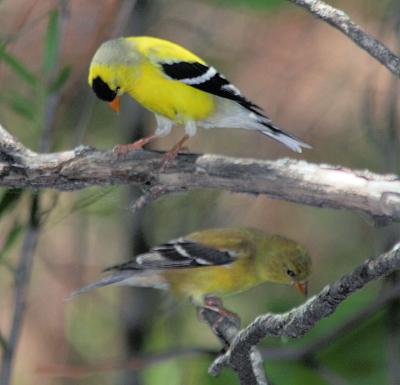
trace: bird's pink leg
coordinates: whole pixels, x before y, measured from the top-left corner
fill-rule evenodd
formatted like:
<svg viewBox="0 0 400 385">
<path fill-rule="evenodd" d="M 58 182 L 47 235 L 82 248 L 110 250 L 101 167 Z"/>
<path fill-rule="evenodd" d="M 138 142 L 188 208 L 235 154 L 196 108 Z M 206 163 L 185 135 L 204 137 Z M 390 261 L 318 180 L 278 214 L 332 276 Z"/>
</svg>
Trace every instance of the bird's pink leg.
<svg viewBox="0 0 400 385">
<path fill-rule="evenodd" d="M 140 149 L 145 145 L 158 137 L 157 135 L 150 135 L 152 136 L 145 137 L 138 140 L 132 143 L 128 144 L 118 144 L 113 148 L 113 152 L 117 154 L 125 154 L 131 151 L 134 151 Z"/>
<path fill-rule="evenodd" d="M 224 308 L 223 303 L 221 299 L 215 296 L 207 295 L 204 299 L 203 305 L 197 308 L 197 313 L 200 320 L 207 322 L 210 326 L 214 334 L 220 339 L 224 346 L 224 351 L 229 348 L 230 341 L 227 336 L 223 330 L 227 330 L 232 328 L 233 326 L 236 331 L 240 328 L 240 318 L 236 314 L 231 312 Z"/>
<path fill-rule="evenodd" d="M 234 318 L 236 317 L 238 318 L 237 314 L 234 313 L 230 311 L 225 308 L 222 301 L 219 297 L 211 295 L 207 295 L 204 299 L 204 307 L 211 310 L 216 312 L 222 317 L 230 317 Z"/>
<path fill-rule="evenodd" d="M 162 162 L 161 170 L 163 170 L 170 161 L 174 159 L 177 155 L 179 151 L 183 146 L 183 145 L 190 137 L 190 136 L 186 134 L 164 155 Z"/>
</svg>

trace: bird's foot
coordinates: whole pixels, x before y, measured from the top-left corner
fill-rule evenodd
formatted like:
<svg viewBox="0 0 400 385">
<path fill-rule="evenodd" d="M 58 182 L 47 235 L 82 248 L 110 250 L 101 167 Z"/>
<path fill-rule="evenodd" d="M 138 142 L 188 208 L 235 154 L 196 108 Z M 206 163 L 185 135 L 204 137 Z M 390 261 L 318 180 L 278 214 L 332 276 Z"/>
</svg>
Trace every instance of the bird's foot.
<svg viewBox="0 0 400 385">
<path fill-rule="evenodd" d="M 219 314 L 220 317 L 235 318 L 239 318 L 237 314 L 230 311 L 225 308 L 224 307 L 222 299 L 218 297 L 209 295 L 204 298 L 204 303 L 203 307 Z"/>
<path fill-rule="evenodd" d="M 223 303 L 222 299 L 216 296 L 212 295 L 208 295 L 204 297 L 204 301 L 203 302 L 205 307 L 212 309 L 224 309 L 223 307 Z"/>
<path fill-rule="evenodd" d="M 204 305 L 198 308 L 198 315 L 199 319 L 204 321 L 208 323 L 212 329 L 213 333 L 221 340 L 226 348 L 229 346 L 229 342 L 221 331 L 229 327 L 234 326 L 235 330 L 240 328 L 240 319 L 238 315 L 224 308 L 223 303 L 221 299 L 215 296 L 206 296 L 204 299 Z"/>
<path fill-rule="evenodd" d="M 171 153 L 173 152 L 169 151 L 163 156 L 161 163 L 160 172 L 161 170 L 161 172 L 165 170 L 169 163 L 170 162 L 177 156 L 178 152 L 178 151 Z"/>
<path fill-rule="evenodd" d="M 177 142 L 163 157 L 161 166 L 160 171 L 164 171 L 170 161 L 171 161 L 176 157 L 183 146 L 184 143 L 189 139 L 189 135 L 185 134 L 182 138 L 182 139 Z"/>
<path fill-rule="evenodd" d="M 142 138 L 132 143 L 128 144 L 117 144 L 113 149 L 113 153 L 117 154 L 118 155 L 123 155 L 128 153 L 129 152 L 138 150 L 143 148 L 144 144 L 145 145 L 158 137 L 155 135 L 150 135 L 152 136 Z"/>
<path fill-rule="evenodd" d="M 138 146 L 134 145 L 136 143 L 131 143 L 133 144 L 119 144 L 115 145 L 113 149 L 113 153 L 117 155 L 123 155 L 128 153 L 142 148 L 142 146 Z"/>
</svg>

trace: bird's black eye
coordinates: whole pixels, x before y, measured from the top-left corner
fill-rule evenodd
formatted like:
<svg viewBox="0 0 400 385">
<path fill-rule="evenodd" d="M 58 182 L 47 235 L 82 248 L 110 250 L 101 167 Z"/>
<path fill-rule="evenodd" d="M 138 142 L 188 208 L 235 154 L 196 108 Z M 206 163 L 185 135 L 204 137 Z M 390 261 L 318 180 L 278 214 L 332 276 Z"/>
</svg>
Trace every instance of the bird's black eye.
<svg viewBox="0 0 400 385">
<path fill-rule="evenodd" d="M 296 273 L 293 271 L 289 269 L 286 271 L 286 272 L 289 277 L 294 278 L 296 277 Z"/>
<path fill-rule="evenodd" d="M 105 83 L 99 76 L 94 79 L 93 78 L 92 88 L 95 93 L 99 99 L 109 102 L 113 101 L 117 95 L 116 91 L 111 90 L 107 83 Z M 116 88 L 119 89 L 119 87 Z"/>
</svg>

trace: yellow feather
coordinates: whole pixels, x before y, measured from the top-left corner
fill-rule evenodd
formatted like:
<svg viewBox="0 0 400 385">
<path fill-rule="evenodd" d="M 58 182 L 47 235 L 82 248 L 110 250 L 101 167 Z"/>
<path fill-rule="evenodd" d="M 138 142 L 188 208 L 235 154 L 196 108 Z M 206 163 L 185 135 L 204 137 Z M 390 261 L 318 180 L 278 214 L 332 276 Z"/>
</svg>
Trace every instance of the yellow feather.
<svg viewBox="0 0 400 385">
<path fill-rule="evenodd" d="M 182 61 L 197 62 L 205 64 L 204 60 L 190 51 L 179 45 L 167 40 L 153 37 L 143 36 L 138 37 L 130 37 L 125 39 L 134 45 L 138 51 L 155 63 L 162 61 Z"/>
<path fill-rule="evenodd" d="M 123 62 L 123 57 L 117 63 L 110 58 L 110 62 L 96 62 L 96 57 L 90 66 L 88 82 L 92 86 L 93 79 L 98 76 L 113 89 L 120 88 L 119 94 L 127 93 L 145 107 L 151 111 L 164 116 L 179 124 L 183 124 L 189 120 L 200 120 L 211 115 L 215 108 L 215 101 L 214 96 L 178 81 L 167 78 L 160 68 L 159 62 L 178 61 L 186 61 L 204 63 L 198 56 L 178 45 L 168 41 L 151 37 L 130 37 L 123 40 L 132 47 L 126 46 L 132 52 L 137 52 L 141 55 L 135 60 Z"/>
<path fill-rule="evenodd" d="M 140 75 L 132 88 L 127 90 L 128 93 L 146 108 L 156 113 L 164 116 L 174 121 L 179 124 L 182 124 L 189 120 L 198 120 L 208 117 L 213 111 L 215 105 L 213 96 L 202 91 L 175 80 L 169 80 L 161 72 L 159 68 L 149 61 L 144 61 L 139 68 Z"/>
</svg>

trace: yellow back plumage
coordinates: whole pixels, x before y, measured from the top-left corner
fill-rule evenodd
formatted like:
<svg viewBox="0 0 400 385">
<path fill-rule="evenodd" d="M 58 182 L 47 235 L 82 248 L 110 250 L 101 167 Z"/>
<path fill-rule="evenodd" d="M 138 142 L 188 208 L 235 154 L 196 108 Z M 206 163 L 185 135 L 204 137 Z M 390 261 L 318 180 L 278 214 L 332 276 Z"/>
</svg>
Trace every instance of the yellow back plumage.
<svg viewBox="0 0 400 385">
<path fill-rule="evenodd" d="M 153 37 L 143 36 L 138 37 L 130 37 L 125 39 L 135 45 L 139 52 L 146 57 L 155 62 L 159 61 L 161 57 L 165 61 L 177 61 L 179 60 L 193 62 L 206 63 L 202 59 L 190 51 L 183 47 L 177 44 L 167 40 Z"/>
</svg>

